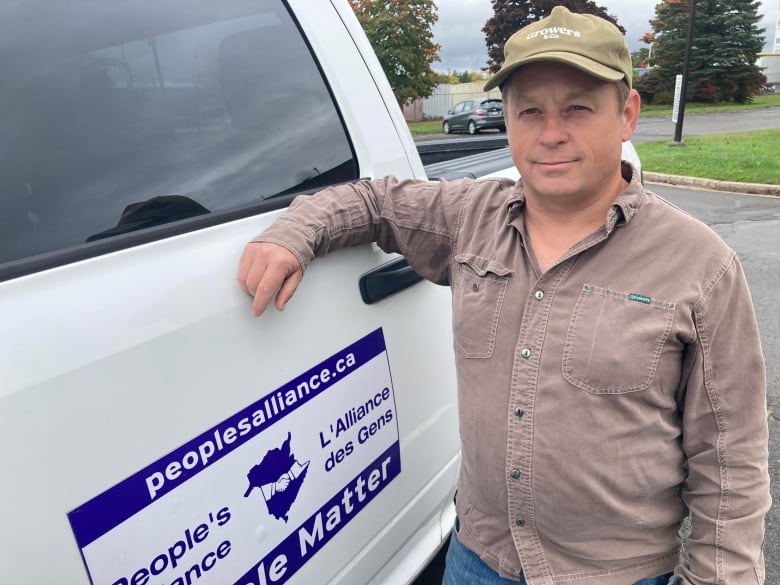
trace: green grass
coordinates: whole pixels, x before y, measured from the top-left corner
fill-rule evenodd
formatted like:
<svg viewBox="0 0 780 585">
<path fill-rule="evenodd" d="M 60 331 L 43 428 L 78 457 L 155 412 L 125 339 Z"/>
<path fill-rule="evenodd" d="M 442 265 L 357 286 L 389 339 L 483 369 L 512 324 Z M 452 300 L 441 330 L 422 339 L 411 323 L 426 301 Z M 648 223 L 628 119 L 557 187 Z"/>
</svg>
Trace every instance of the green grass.
<svg viewBox="0 0 780 585">
<path fill-rule="evenodd" d="M 407 122 L 412 135 L 442 133 L 442 123 L 441 118 L 437 120 L 429 120 L 418 122 Z"/>
<path fill-rule="evenodd" d="M 687 103 L 685 107 L 685 113 L 715 113 L 772 107 L 780 106 L 780 91 L 774 94 L 770 94 L 755 96 L 752 103 L 748 104 L 736 104 L 732 103 L 716 104 L 709 104 Z M 642 105 L 641 117 L 662 116 L 672 116 L 672 106 L 668 105 Z"/>
<path fill-rule="evenodd" d="M 760 131 L 685 138 L 685 146 L 669 146 L 669 141 L 657 142 L 635 145 L 645 171 L 729 181 L 771 184 L 780 184 L 780 130 L 765 130 Z"/>
</svg>

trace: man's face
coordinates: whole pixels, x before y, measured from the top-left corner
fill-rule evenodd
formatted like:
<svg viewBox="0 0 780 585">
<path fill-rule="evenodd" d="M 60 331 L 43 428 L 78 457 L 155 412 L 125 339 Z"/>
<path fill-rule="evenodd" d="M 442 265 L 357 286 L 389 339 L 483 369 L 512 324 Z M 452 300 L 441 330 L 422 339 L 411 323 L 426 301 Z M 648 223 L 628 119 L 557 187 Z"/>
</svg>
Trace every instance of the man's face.
<svg viewBox="0 0 780 585">
<path fill-rule="evenodd" d="M 509 143 L 513 160 L 521 175 L 526 196 L 542 202 L 573 203 L 590 201 L 603 197 L 615 197 L 622 189 L 620 165 L 622 142 L 628 140 L 635 127 L 639 108 L 638 94 L 632 91 L 624 107 L 619 112 L 617 86 L 613 83 L 600 81 L 575 68 L 555 62 L 540 62 L 523 66 L 510 77 L 504 90 L 505 111 Z"/>
</svg>

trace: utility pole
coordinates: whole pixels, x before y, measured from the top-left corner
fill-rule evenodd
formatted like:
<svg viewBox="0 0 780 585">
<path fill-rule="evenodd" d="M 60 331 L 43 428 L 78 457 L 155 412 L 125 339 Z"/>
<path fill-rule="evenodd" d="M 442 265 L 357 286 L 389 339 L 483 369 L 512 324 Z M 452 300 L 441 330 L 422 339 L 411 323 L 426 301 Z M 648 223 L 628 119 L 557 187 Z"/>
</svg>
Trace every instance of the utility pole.
<svg viewBox="0 0 780 585">
<path fill-rule="evenodd" d="M 687 27 L 686 42 L 682 75 L 682 83 L 678 116 L 675 130 L 674 141 L 670 144 L 675 146 L 684 145 L 682 138 L 682 132 L 687 92 L 688 79 L 692 41 L 695 20 L 696 0 L 689 0 L 690 4 Z"/>
</svg>

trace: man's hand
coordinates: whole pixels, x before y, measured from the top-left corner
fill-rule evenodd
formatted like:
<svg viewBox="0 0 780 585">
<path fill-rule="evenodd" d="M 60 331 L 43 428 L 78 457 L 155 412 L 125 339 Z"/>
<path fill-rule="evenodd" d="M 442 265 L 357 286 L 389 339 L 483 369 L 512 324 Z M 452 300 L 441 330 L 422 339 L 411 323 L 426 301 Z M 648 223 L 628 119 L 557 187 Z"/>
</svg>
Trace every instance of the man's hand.
<svg viewBox="0 0 780 585">
<path fill-rule="evenodd" d="M 238 276 L 239 283 L 246 292 L 254 297 L 252 308 L 252 314 L 256 317 L 263 313 L 274 296 L 276 309 L 282 312 L 296 290 L 303 277 L 302 267 L 294 254 L 282 246 L 266 242 L 253 242 L 246 245 L 240 260 Z"/>
</svg>

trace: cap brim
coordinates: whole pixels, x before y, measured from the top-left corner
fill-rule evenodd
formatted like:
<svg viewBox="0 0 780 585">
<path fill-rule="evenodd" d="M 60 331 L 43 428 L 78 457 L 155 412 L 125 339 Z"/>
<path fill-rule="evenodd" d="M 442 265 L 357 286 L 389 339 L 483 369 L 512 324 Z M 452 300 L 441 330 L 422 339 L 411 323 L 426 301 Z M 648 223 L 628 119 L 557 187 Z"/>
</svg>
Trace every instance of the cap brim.
<svg viewBox="0 0 780 585">
<path fill-rule="evenodd" d="M 598 79 L 605 81 L 616 82 L 625 78 L 625 74 L 581 55 L 564 52 L 547 52 L 536 54 L 504 66 L 484 85 L 484 91 L 489 91 L 503 84 L 511 74 L 524 65 L 536 62 L 552 61 L 570 65 Z"/>
</svg>

